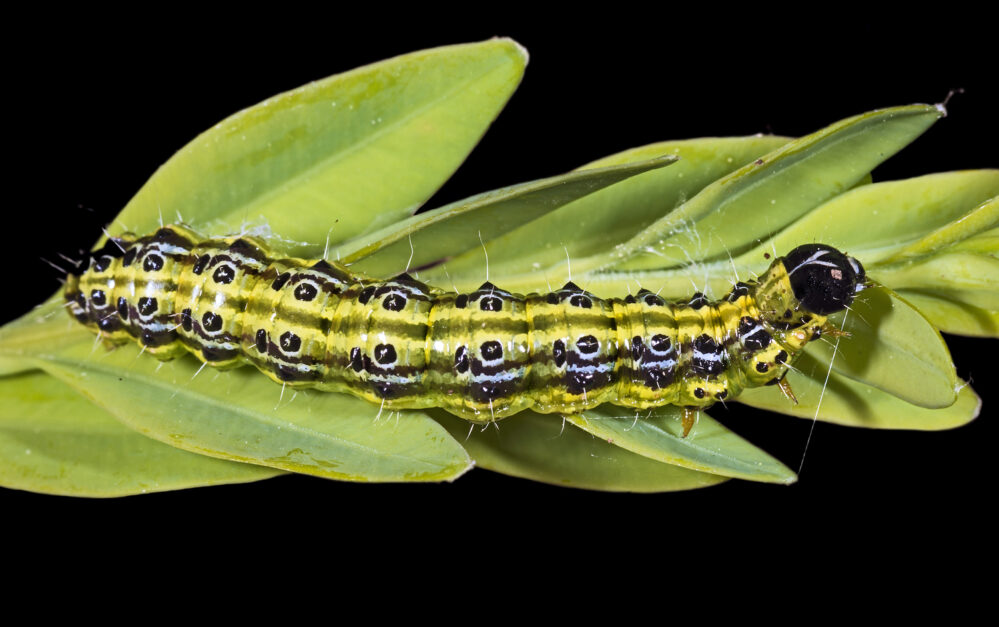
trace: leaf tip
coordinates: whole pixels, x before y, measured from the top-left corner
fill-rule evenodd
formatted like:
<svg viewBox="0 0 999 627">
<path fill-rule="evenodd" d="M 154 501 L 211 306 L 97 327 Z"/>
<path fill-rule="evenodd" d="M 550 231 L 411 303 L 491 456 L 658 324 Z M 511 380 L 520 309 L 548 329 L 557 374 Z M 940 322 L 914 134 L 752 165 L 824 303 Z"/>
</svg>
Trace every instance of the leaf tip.
<svg viewBox="0 0 999 627">
<path fill-rule="evenodd" d="M 517 55 L 522 62 L 522 67 L 526 67 L 529 62 L 530 56 L 527 48 L 512 38 L 506 37 L 494 37 L 491 41 L 503 46 L 507 47 Z"/>
<path fill-rule="evenodd" d="M 976 419 L 980 414 L 983 405 L 983 401 L 980 395 L 971 387 L 970 382 L 959 380 L 959 382 L 955 389 L 955 393 L 959 395 L 966 388 L 971 395 L 974 396 L 976 404 L 970 415 L 965 422 L 960 424 L 966 424 Z"/>
<path fill-rule="evenodd" d="M 798 481 L 798 475 L 789 469 L 787 473 L 781 475 L 779 483 L 783 485 L 792 485 Z"/>
<path fill-rule="evenodd" d="M 464 466 L 448 476 L 443 480 L 448 483 L 452 483 L 472 470 L 476 465 L 476 461 L 466 454 L 466 462 Z"/>
</svg>

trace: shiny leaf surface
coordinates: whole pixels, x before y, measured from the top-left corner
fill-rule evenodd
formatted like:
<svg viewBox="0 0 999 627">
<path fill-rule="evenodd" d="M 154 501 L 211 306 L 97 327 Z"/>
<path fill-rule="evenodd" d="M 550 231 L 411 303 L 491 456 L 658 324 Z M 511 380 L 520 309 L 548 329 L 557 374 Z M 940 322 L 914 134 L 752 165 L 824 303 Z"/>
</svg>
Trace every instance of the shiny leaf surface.
<svg viewBox="0 0 999 627">
<path fill-rule="evenodd" d="M 792 484 L 797 478 L 794 472 L 779 461 L 735 434 L 705 413 L 700 412 L 695 425 L 686 438 L 682 436 L 682 410 L 672 406 L 660 408 L 650 413 L 640 411 L 637 417 L 626 408 L 606 404 L 580 415 L 565 415 L 567 420 L 581 429 L 628 450 L 658 461 L 718 475 L 755 481 Z"/>
<path fill-rule="evenodd" d="M 816 207 L 857 184 L 875 167 L 921 134 L 942 115 L 941 111 L 930 105 L 913 105 L 870 112 L 840 121 L 810 135 L 793 141 L 710 185 L 675 211 L 662 218 L 607 256 L 604 266 L 625 269 L 661 268 L 685 264 L 691 259 L 709 260 L 741 253 Z"/>
<path fill-rule="evenodd" d="M 185 221 L 211 235 L 248 231 L 273 235 L 290 255 L 319 257 L 328 233 L 333 243 L 378 229 L 411 214 L 439 188 L 462 162 L 519 84 L 527 59 L 525 50 L 508 38 L 482 42 L 419 51 L 332 76 L 276 96 L 233 115 L 198 136 L 158 169 L 113 222 L 112 235 L 126 228 L 140 234 L 150 233 L 163 222 Z"/>
<path fill-rule="evenodd" d="M 788 379 L 799 402 L 794 406 L 774 387 L 763 387 L 746 390 L 737 398 L 739 402 L 755 407 L 811 420 L 817 415 L 819 420 L 850 426 L 889 429 L 935 430 L 948 429 L 963 425 L 977 417 L 982 403 L 970 386 L 962 384 L 955 403 L 943 409 L 927 409 L 910 404 L 897 397 L 834 372 L 829 375 L 828 385 L 824 385 L 829 368 L 806 354 L 795 365 L 797 371 L 789 374 Z"/>
<path fill-rule="evenodd" d="M 470 429 L 469 423 L 442 411 L 435 410 L 431 413 L 469 450 L 477 466 L 509 475 L 560 486 L 609 491 L 640 492 L 661 492 L 692 489 L 714 485 L 728 480 L 723 477 L 666 464 L 632 453 L 564 424 L 557 415 L 543 415 L 528 411 L 484 429 L 478 426 Z"/>
<path fill-rule="evenodd" d="M 560 284 L 570 277 L 567 256 L 576 275 L 598 263 L 589 257 L 599 259 L 616 245 L 626 241 L 654 221 L 670 212 L 710 183 L 787 142 L 788 138 L 770 136 L 706 138 L 658 143 L 621 152 L 583 166 L 581 170 L 618 166 L 671 155 L 680 160 L 668 168 L 647 172 L 582 198 L 503 235 L 492 233 L 487 223 L 482 226 L 492 274 L 504 277 L 506 288 L 525 292 L 545 289 L 548 281 Z M 475 249 L 448 261 L 446 265 L 424 273 L 431 280 L 471 288 L 480 283 L 484 266 L 482 251 Z"/>
<path fill-rule="evenodd" d="M 236 461 L 243 461 L 329 478 L 358 481 L 432 481 L 456 478 L 471 466 L 464 449 L 431 419 L 414 411 L 398 422 L 386 415 L 379 418 L 378 407 L 353 397 L 303 390 L 296 393 L 266 381 L 250 367 L 224 372 L 200 372 L 197 362 L 189 357 L 166 362 L 140 357 L 138 348 L 131 344 L 95 354 L 93 341 L 83 329 L 74 342 L 56 353 L 42 352 L 36 357 L 39 366 L 86 395 L 126 425 L 139 432 L 185 450 Z"/>
<path fill-rule="evenodd" d="M 221 460 L 186 452 L 148 438 L 124 426 L 107 413 L 55 378 L 40 372 L 0 379 L 0 486 L 53 494 L 76 496 L 109 497 L 203 486 L 254 481 L 282 474 L 276 469 Z"/>
<path fill-rule="evenodd" d="M 576 172 L 484 193 L 414 217 L 375 233 L 346 243 L 336 250 L 336 257 L 356 271 L 376 276 L 390 276 L 471 250 L 480 251 L 482 238 L 498 236 L 575 200 L 636 175 L 673 164 L 677 157 L 668 155 L 644 161 Z"/>
</svg>

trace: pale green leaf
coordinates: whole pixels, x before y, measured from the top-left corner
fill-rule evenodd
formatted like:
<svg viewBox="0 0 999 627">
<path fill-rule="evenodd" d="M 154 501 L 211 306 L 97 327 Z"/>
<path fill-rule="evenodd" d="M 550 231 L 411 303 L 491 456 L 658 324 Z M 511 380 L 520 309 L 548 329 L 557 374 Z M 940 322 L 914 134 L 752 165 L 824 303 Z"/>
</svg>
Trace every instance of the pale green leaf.
<svg viewBox="0 0 999 627">
<path fill-rule="evenodd" d="M 317 81 L 277 96 L 235 114 L 198 136 L 156 171 L 110 227 L 114 234 L 128 228 L 141 235 L 152 231 L 163 221 L 181 220 L 212 234 L 240 232 L 254 226 L 279 235 L 286 254 L 315 257 L 322 253 L 327 232 L 334 242 L 379 229 L 412 213 L 436 191 L 465 158 L 518 85 L 527 61 L 526 52 L 510 39 L 495 39 L 483 42 L 425 50 L 390 59 Z"/>
<path fill-rule="evenodd" d="M 489 257 L 491 276 L 503 281 L 504 288 L 527 292 L 547 288 L 548 281 L 560 285 L 568 278 L 567 257 L 571 260 L 572 270 L 577 273 L 592 265 L 587 258 L 596 255 L 603 255 L 691 197 L 711 182 L 787 142 L 788 138 L 768 136 L 727 138 L 706 138 L 658 143 L 621 152 L 583 166 L 584 170 L 629 164 L 667 155 L 677 156 L 680 160 L 670 167 L 642 174 L 578 200 L 505 234 L 498 234 L 487 228 L 482 232 Z M 472 289 L 482 280 L 485 259 L 479 248 L 447 261 L 446 265 L 423 273 L 430 281 Z"/>
<path fill-rule="evenodd" d="M 577 199 L 636 175 L 674 163 L 677 157 L 670 155 L 644 161 L 576 172 L 487 192 L 414 217 L 372 234 L 346 242 L 335 251 L 336 258 L 352 266 L 352 270 L 376 276 L 392 276 L 401 272 L 460 254 L 471 249 L 481 251 L 481 238 L 498 236 Z"/>
<path fill-rule="evenodd" d="M 28 371 L 34 368 L 34 366 L 28 362 L 24 360 L 16 358 L 0 356 L 0 377 L 8 376 Z"/>
<path fill-rule="evenodd" d="M 899 294 L 916 308 L 935 326 L 943 332 L 960 335 L 979 337 L 999 338 L 999 310 L 988 310 L 969 304 L 962 299 L 966 296 L 959 290 L 945 290 L 938 292 L 901 289 Z"/>
<path fill-rule="evenodd" d="M 602 266 L 629 269 L 661 268 L 685 264 L 691 259 L 709 260 L 742 253 L 812 209 L 854 186 L 875 167 L 921 134 L 943 114 L 936 106 L 912 105 L 870 112 L 840 121 L 815 133 L 791 142 L 708 186 L 693 198 L 659 220 L 606 257 Z"/>
<path fill-rule="evenodd" d="M 581 414 L 565 415 L 566 420 L 580 428 L 618 446 L 658 461 L 719 475 L 756 481 L 787 484 L 797 480 L 796 474 L 779 461 L 735 434 L 705 413 L 699 412 L 696 424 L 685 438 L 682 434 L 682 410 L 674 406 L 661 407 L 649 413 L 631 411 L 625 408 L 607 404 Z"/>
<path fill-rule="evenodd" d="M 913 404 L 930 408 L 947 407 L 955 401 L 959 382 L 949 351 L 940 334 L 924 316 L 889 290 L 876 285 L 860 292 L 849 310 L 832 317 L 832 322 L 852 335 L 836 341 L 827 338 L 808 344 L 808 352 L 824 365 L 832 361 L 836 372 L 894 395 Z M 838 350 L 834 360 L 833 356 L 836 346 Z"/>
<path fill-rule="evenodd" d="M 999 227 L 995 227 L 977 234 L 952 246 L 949 250 L 954 252 L 959 251 L 976 253 L 988 255 L 994 257 L 999 257 Z"/>
<path fill-rule="evenodd" d="M 705 487 L 724 482 L 727 478 L 658 462 L 615 446 L 571 427 L 566 427 L 559 416 L 538 414 L 526 411 L 487 427 L 470 427 L 469 423 L 440 410 L 433 410 L 432 415 L 465 445 L 477 466 L 512 476 L 563 486 L 596 490 L 635 492 L 664 492 Z"/>
<path fill-rule="evenodd" d="M 79 337 L 80 325 L 66 313 L 63 300 L 59 294 L 54 296 L 20 318 L 0 327 L 0 377 L 31 370 L 36 368 L 31 356 L 42 350 L 56 350 L 75 338 Z"/>
<path fill-rule="evenodd" d="M 999 310 L 999 259 L 985 255 L 963 252 L 947 252 L 886 267 L 879 267 L 876 272 L 872 271 L 872 276 L 898 289 L 922 290 L 960 292 L 962 301 L 977 307 L 989 310 Z"/>
<path fill-rule="evenodd" d="M 109 497 L 203 486 L 254 481 L 282 474 L 276 469 L 216 459 L 183 451 L 148 438 L 122 425 L 106 412 L 89 402 L 67 385 L 44 373 L 36 372 L 0 380 L 0 486 L 46 493 L 76 496 Z"/>
<path fill-rule="evenodd" d="M 963 425 L 977 417 L 982 403 L 970 386 L 963 385 L 955 403 L 946 408 L 932 409 L 915 406 L 897 397 L 834 372 L 830 373 L 828 367 L 805 353 L 795 364 L 795 371 L 790 373 L 787 378 L 799 402 L 794 406 L 774 385 L 744 390 L 737 400 L 750 406 L 812 420 L 817 414 L 818 420 L 851 426 L 890 429 L 935 430 L 948 429 Z M 828 373 L 828 385 L 824 385 Z"/>
<path fill-rule="evenodd" d="M 377 406 L 349 396 L 305 390 L 291 391 L 265 380 L 252 367 L 223 372 L 211 370 L 199 373 L 199 364 L 189 357 L 163 363 L 140 355 L 138 348 L 130 344 L 108 352 L 101 347 L 94 349 L 91 337 L 82 327 L 76 342 L 54 353 L 39 353 L 37 365 L 79 390 L 126 425 L 150 437 L 193 452 L 336 479 L 359 481 L 431 481 L 455 478 L 467 470 L 471 463 L 463 449 L 434 420 L 417 412 L 408 413 L 403 421 L 381 414 Z"/>
<path fill-rule="evenodd" d="M 999 223 L 999 196 L 982 203 L 967 213 L 940 227 L 904 248 L 881 262 L 887 264 L 908 258 L 928 255 L 952 246 L 957 243 L 979 234 L 994 231 Z M 985 171 L 990 172 L 996 182 L 996 187 L 999 188 L 999 170 Z M 960 196 L 967 189 L 950 190 Z M 993 247 L 992 252 L 999 252 L 999 245 Z"/>
<path fill-rule="evenodd" d="M 978 170 L 935 174 L 904 180 L 871 184 L 844 193 L 816 208 L 776 235 L 735 260 L 736 266 L 743 268 L 758 267 L 764 263 L 763 253 L 775 251 L 782 255 L 801 244 L 818 242 L 835 247 L 857 258 L 872 272 L 877 262 L 900 255 L 910 256 L 916 251 L 942 245 L 946 241 L 952 241 L 962 233 L 964 238 L 986 227 L 999 218 L 999 206 L 992 208 L 981 203 L 999 192 L 999 170 Z"/>
</svg>

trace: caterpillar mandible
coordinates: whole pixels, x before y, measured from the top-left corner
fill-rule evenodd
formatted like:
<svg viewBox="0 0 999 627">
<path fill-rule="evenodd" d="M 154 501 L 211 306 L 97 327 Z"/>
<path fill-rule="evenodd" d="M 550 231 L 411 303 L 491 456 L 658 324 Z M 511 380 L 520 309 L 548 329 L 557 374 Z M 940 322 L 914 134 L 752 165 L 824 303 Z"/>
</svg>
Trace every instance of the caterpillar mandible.
<svg viewBox="0 0 999 627">
<path fill-rule="evenodd" d="M 85 270 L 68 278 L 64 294 L 70 314 L 113 344 L 135 340 L 148 352 L 164 361 L 190 351 L 207 365 L 221 369 L 250 364 L 281 384 L 350 394 L 391 409 L 438 407 L 472 422 L 489 422 L 530 408 L 541 413 L 577 414 L 606 402 L 641 410 L 671 404 L 684 408 L 684 434 L 692 427 L 695 411 L 736 396 L 745 388 L 777 384 L 794 399 L 784 376 L 805 345 L 825 333 L 838 334 L 826 317 L 849 306 L 867 280 L 861 263 L 822 243 L 803 245 L 776 259 L 757 280 L 737 283 L 726 297 L 713 302 L 698 292 L 685 302 L 670 302 L 647 290 L 622 298 L 600 298 L 571 283 L 549 293 L 513 294 L 487 282 L 471 293 L 458 294 L 427 286 L 405 273 L 385 281 L 358 275 L 340 263 L 280 257 L 255 237 L 239 236 L 207 240 L 183 225 L 168 225 L 145 237 L 119 236 L 91 255 Z"/>
</svg>

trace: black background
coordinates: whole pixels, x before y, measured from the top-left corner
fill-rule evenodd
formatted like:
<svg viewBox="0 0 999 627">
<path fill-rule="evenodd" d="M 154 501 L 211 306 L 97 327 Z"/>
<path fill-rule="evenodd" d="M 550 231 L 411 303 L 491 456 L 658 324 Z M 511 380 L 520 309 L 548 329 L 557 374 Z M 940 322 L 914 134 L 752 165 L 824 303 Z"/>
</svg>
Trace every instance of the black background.
<svg viewBox="0 0 999 627">
<path fill-rule="evenodd" d="M 309 81 L 419 48 L 504 36 L 515 37 L 531 54 L 524 81 L 501 116 L 459 171 L 428 204 L 433 207 L 488 189 L 563 172 L 607 154 L 658 140 L 768 132 L 798 137 L 849 115 L 885 106 L 941 101 L 955 88 L 965 89 L 949 102 L 950 115 L 874 173 L 877 181 L 941 171 L 996 166 L 994 51 L 986 50 L 992 36 L 976 16 L 916 23 L 831 16 L 797 21 L 766 14 L 686 17 L 664 13 L 605 14 L 589 19 L 424 13 L 399 19 L 378 11 L 366 16 L 267 15 L 252 20 L 190 15 L 124 16 L 114 25 L 95 15 L 68 16 L 60 26 L 37 33 L 30 46 L 17 50 L 8 74 L 8 133 L 18 165 L 7 182 L 6 241 L 15 272 L 6 274 L 8 292 L 20 295 L 5 302 L 4 321 L 22 313 L 56 289 L 56 275 L 38 259 L 88 245 L 158 165 L 195 135 L 231 113 Z M 766 558 L 782 555 L 805 562 L 835 546 L 919 547 L 938 553 L 976 551 L 994 476 L 991 450 L 998 404 L 994 341 L 948 337 L 961 377 L 971 378 L 986 404 L 977 422 L 958 430 L 932 433 L 862 430 L 817 423 L 799 482 L 790 488 L 736 481 L 705 490 L 661 495 L 608 494 L 554 487 L 475 470 L 451 485 L 361 485 L 291 475 L 258 483 L 107 500 L 74 499 L 0 490 L 6 523 L 74 542 L 121 548 L 155 540 L 335 550 L 420 546 L 430 554 L 453 550 L 495 561 L 508 546 L 533 547 L 533 561 L 567 550 L 623 552 L 673 560 L 679 547 L 695 553 L 719 546 L 755 546 Z M 715 416 L 795 469 L 800 462 L 810 423 L 730 405 Z"/>
</svg>

